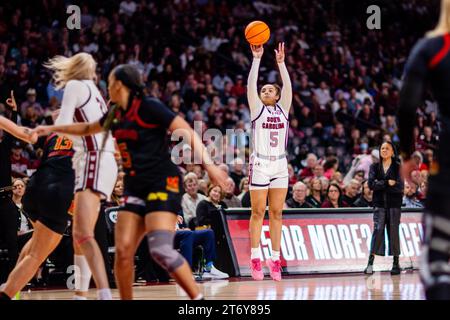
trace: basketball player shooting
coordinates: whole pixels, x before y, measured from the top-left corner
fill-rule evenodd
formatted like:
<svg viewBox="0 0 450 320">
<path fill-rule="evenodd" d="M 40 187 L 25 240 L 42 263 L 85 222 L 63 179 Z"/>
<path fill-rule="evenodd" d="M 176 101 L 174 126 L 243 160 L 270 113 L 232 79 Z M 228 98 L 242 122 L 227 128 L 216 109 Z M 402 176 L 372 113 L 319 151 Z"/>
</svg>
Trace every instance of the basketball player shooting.
<svg viewBox="0 0 450 320">
<path fill-rule="evenodd" d="M 252 140 L 253 152 L 250 158 L 249 183 L 252 211 L 250 221 L 251 253 L 251 273 L 254 280 L 262 280 L 264 276 L 261 265 L 261 259 L 259 247 L 262 227 L 268 198 L 269 205 L 269 226 L 272 252 L 271 257 L 266 262 L 273 280 L 280 281 L 281 277 L 280 247 L 282 224 L 282 211 L 288 188 L 288 165 L 286 151 L 288 135 L 288 115 L 292 100 L 292 88 L 290 78 L 284 62 L 285 58 L 284 43 L 280 43 L 275 51 L 276 60 L 279 68 L 283 84 L 282 88 L 275 84 L 265 84 L 258 95 L 257 87 L 258 71 L 264 51 L 263 46 L 250 45 L 253 56 L 253 60 L 248 80 L 248 88 L 247 95 L 250 108 L 252 123 Z"/>
</svg>

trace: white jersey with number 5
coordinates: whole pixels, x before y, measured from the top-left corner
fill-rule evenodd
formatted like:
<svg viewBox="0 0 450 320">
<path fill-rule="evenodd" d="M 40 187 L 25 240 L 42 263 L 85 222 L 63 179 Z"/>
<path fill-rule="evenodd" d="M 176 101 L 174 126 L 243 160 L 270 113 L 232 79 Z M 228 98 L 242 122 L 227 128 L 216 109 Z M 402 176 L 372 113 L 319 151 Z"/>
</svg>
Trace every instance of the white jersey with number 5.
<svg viewBox="0 0 450 320">
<path fill-rule="evenodd" d="M 288 136 L 288 128 L 289 124 L 287 116 L 292 102 L 292 88 L 287 69 L 284 62 L 278 64 L 283 84 L 279 101 L 273 106 L 268 106 L 264 105 L 259 96 L 257 89 L 258 70 L 261 59 L 254 58 L 248 79 L 248 85 L 247 96 L 251 113 L 252 121 L 252 145 L 253 151 L 250 158 L 249 173 L 249 187 L 251 190 L 273 188 L 288 188 L 288 165 L 286 152 Z"/>
<path fill-rule="evenodd" d="M 277 158 L 286 154 L 287 141 L 288 137 L 288 130 L 289 124 L 288 119 L 283 110 L 278 104 L 274 106 L 266 106 L 261 103 L 260 110 L 255 119 L 252 119 L 252 141 L 253 153 L 269 157 L 277 157 Z"/>
</svg>

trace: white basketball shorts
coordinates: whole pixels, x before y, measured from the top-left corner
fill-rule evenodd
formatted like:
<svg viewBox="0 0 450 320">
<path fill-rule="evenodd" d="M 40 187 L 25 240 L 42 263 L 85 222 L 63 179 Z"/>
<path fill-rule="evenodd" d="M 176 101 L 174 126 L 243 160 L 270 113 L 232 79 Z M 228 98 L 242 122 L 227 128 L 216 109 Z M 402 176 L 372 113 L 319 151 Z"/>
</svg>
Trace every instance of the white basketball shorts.
<svg viewBox="0 0 450 320">
<path fill-rule="evenodd" d="M 103 196 L 101 197 L 109 200 L 117 180 L 118 170 L 116 161 L 112 152 L 88 151 L 90 152 L 76 152 L 73 158 L 73 167 L 75 171 L 75 192 L 82 191 L 89 189 L 99 193 Z"/>
<path fill-rule="evenodd" d="M 285 157 L 281 159 L 271 160 L 262 159 L 253 154 L 252 154 L 250 158 L 249 177 L 249 189 L 252 190 L 268 189 L 279 188 L 288 188 L 288 163 Z"/>
</svg>

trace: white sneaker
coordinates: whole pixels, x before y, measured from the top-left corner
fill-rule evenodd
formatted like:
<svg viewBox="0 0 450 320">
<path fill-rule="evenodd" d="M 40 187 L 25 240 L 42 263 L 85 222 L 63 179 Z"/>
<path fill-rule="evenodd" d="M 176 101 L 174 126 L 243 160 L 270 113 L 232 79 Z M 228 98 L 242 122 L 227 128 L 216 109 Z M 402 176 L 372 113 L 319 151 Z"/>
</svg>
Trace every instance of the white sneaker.
<svg viewBox="0 0 450 320">
<path fill-rule="evenodd" d="M 217 269 L 213 266 L 212 266 L 210 271 L 208 272 L 204 272 L 203 277 L 203 279 L 228 279 L 229 277 L 229 275 Z"/>
</svg>

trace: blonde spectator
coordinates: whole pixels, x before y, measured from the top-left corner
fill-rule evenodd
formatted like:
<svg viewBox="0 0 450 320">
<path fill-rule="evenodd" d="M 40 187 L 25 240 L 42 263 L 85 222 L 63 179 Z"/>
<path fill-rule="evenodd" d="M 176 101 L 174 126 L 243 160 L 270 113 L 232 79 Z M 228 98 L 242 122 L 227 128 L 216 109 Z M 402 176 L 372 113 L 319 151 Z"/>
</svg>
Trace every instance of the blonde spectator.
<svg viewBox="0 0 450 320">
<path fill-rule="evenodd" d="M 313 178 L 310 180 L 309 189 L 309 194 L 306 200 L 313 208 L 320 208 L 323 201 L 324 201 L 324 197 L 322 195 L 322 183 L 321 179 L 317 178 Z"/>
<path fill-rule="evenodd" d="M 240 193 L 238 196 L 239 199 L 242 203 L 242 199 L 244 195 L 248 192 L 249 188 L 249 181 L 247 176 L 240 181 L 239 187 Z"/>
<path fill-rule="evenodd" d="M 188 226 L 192 227 L 196 225 L 196 210 L 198 205 L 201 201 L 207 199 L 203 194 L 198 193 L 199 187 L 198 179 L 196 174 L 190 171 L 184 178 L 184 185 L 186 193 L 183 195 L 181 204 L 182 206 L 184 218 Z"/>
</svg>

